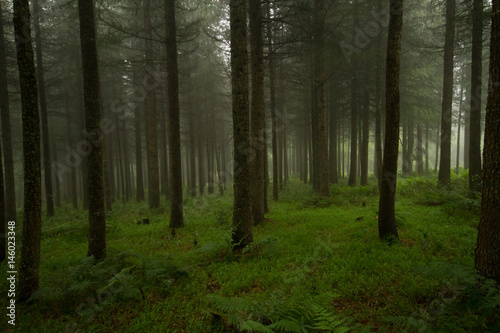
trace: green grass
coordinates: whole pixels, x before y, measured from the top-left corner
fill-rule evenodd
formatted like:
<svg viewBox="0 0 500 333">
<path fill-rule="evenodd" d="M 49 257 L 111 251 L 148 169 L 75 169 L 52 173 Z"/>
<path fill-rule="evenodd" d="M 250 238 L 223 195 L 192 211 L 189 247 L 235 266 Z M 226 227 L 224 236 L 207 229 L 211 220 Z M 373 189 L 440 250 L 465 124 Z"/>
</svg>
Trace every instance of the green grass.
<svg viewBox="0 0 500 333">
<path fill-rule="evenodd" d="M 115 203 L 107 221 L 108 260 L 102 264 L 86 266 L 87 234 L 87 214 L 64 207 L 54 217 L 44 221 L 42 239 L 41 288 L 36 305 L 18 307 L 16 331 L 23 332 L 217 332 L 230 331 L 229 322 L 252 320 L 263 326 L 287 316 L 306 317 L 307 312 L 327 314 L 354 331 L 457 331 L 456 322 L 460 323 L 458 331 L 494 331 L 499 323 L 498 313 L 489 314 L 475 302 L 469 304 L 472 287 L 459 289 L 471 277 L 479 213 L 479 198 L 466 190 L 466 175 L 453 177 L 452 192 L 437 189 L 435 182 L 427 178 L 404 178 L 398 183 L 397 218 L 401 241 L 391 246 L 378 240 L 377 222 L 378 196 L 376 186 L 358 187 L 332 186 L 332 199 L 320 199 L 308 186 L 292 180 L 281 193 L 279 202 L 270 202 L 269 220 L 254 228 L 255 248 L 242 255 L 232 256 L 230 243 L 232 207 L 231 189 L 222 197 L 213 196 L 185 200 L 185 225 L 173 239 L 168 229 L 168 204 L 164 201 L 159 209 L 151 212 L 146 203 Z M 450 269 L 438 269 L 434 262 L 453 263 L 454 278 L 447 275 Z M 3 318 L 0 331 L 12 331 Z M 5 281 L 6 265 L 2 264 L 0 278 Z M 150 218 L 150 225 L 137 224 L 144 218 Z M 493 288 L 489 300 L 498 297 L 497 289 Z M 6 294 L 6 286 L 2 284 L 1 295 Z M 5 309 L 6 303 L 3 297 L 0 304 Z M 447 297 L 452 291 L 455 298 Z"/>
</svg>

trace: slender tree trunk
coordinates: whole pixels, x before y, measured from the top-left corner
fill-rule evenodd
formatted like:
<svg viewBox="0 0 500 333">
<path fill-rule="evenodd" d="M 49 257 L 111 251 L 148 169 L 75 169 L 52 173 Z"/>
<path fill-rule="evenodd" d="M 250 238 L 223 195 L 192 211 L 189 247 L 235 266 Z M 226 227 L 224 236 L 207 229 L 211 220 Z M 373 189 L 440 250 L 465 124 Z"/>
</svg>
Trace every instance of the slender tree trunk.
<svg viewBox="0 0 500 333">
<path fill-rule="evenodd" d="M 329 125 L 330 123 L 329 152 L 330 176 L 330 184 L 338 184 L 338 146 L 338 100 L 333 100 L 331 104 L 330 120 Z"/>
<path fill-rule="evenodd" d="M 61 192 L 60 186 L 61 186 L 59 178 L 55 172 L 54 172 L 53 176 L 55 176 L 54 179 L 54 183 L 55 187 L 54 188 L 54 192 L 55 206 L 59 208 L 61 207 L 61 199 L 60 190 Z M 57 166 L 58 162 L 56 146 L 55 142 L 52 143 L 53 159 L 54 162 Z M 3 173 L 2 176 L 3 178 Z"/>
<path fill-rule="evenodd" d="M 426 121 L 425 128 L 425 172 L 428 173 L 429 171 L 429 126 L 427 122 Z"/>
<path fill-rule="evenodd" d="M 478 232 L 478 236 L 475 255 L 475 267 L 481 275 L 494 279 L 500 284 L 500 225 L 499 221 L 500 211 L 500 194 L 499 190 L 500 186 L 500 145 L 499 141 L 500 135 L 500 96 L 499 92 L 500 72 L 500 0 L 493 0 L 491 37 L 490 52 L 490 74 L 488 95 L 486 111 L 485 134 L 483 161 L 484 165 L 483 176 L 483 186 L 481 206 L 481 215 Z"/>
<path fill-rule="evenodd" d="M 137 105 L 134 110 L 135 124 L 135 141 L 136 173 L 136 199 L 139 203 L 145 199 L 144 187 L 143 172 L 143 168 L 142 145 L 141 122 L 141 111 L 139 106 Z"/>
<path fill-rule="evenodd" d="M 242 249 L 253 241 L 252 228 L 252 212 L 250 186 L 250 172 L 249 157 L 247 152 L 250 147 L 248 86 L 248 64 L 246 18 L 246 0 L 230 0 L 230 24 L 231 58 L 232 103 L 233 125 L 234 155 L 234 183 L 233 230 L 232 240 L 235 245 L 234 250 Z"/>
<path fill-rule="evenodd" d="M 190 180 L 189 185 L 189 189 L 191 197 L 196 197 L 197 192 L 196 189 L 196 149 L 195 134 L 194 115 L 192 112 L 189 116 L 189 178 Z"/>
<path fill-rule="evenodd" d="M 417 168 L 419 176 L 424 174 L 423 155 L 423 151 L 422 132 L 422 128 L 420 122 L 418 122 L 417 125 L 417 157 L 416 155 L 417 161 Z"/>
<path fill-rule="evenodd" d="M 440 139 L 440 130 L 439 126 L 436 130 L 436 148 L 435 163 L 434 170 L 436 171 L 438 167 L 439 157 Z"/>
<path fill-rule="evenodd" d="M 275 76 L 275 70 L 273 54 L 273 35 L 270 6 L 268 1 L 266 1 L 266 9 L 268 18 L 268 22 L 266 26 L 266 34 L 268 46 L 268 59 L 269 75 L 270 103 L 272 127 L 272 159 L 273 181 L 273 200 L 277 202 L 279 198 L 278 191 L 278 160 L 277 137 L 277 132 L 276 134 L 277 126 L 276 111 Z"/>
<path fill-rule="evenodd" d="M 41 188 L 41 177 L 40 128 L 38 104 L 38 95 L 33 51 L 30 30 L 30 13 L 28 0 L 13 0 L 14 15 L 13 20 L 16 45 L 22 108 L 24 183 L 24 211 L 20 268 L 18 302 L 27 302 L 32 295 L 39 287 L 39 277 L 41 234 L 41 203 L 42 199 Z"/>
<path fill-rule="evenodd" d="M 261 18 L 262 14 L 261 6 L 259 1 L 250 1 L 249 5 L 250 27 L 251 65 L 252 88 L 251 91 L 252 96 L 251 111 L 251 139 L 253 158 L 250 162 L 251 163 L 252 207 L 252 215 L 255 226 L 264 221 L 265 208 L 264 203 L 265 176 L 264 167 L 265 141 L 264 137 L 265 127 L 264 79 L 264 66 L 263 47 L 262 24 Z"/>
<path fill-rule="evenodd" d="M 368 186 L 368 172 L 369 138 L 369 109 L 370 103 L 368 90 L 365 86 L 364 93 L 363 120 L 362 127 L 363 136 L 362 138 L 361 165 L 361 176 L 360 185 L 364 186 Z"/>
<path fill-rule="evenodd" d="M 324 0 L 315 0 L 314 19 L 314 23 L 315 29 L 314 33 L 315 47 L 315 91 L 317 114 L 317 134 L 318 142 L 317 146 L 318 150 L 318 169 L 314 172 L 318 172 L 318 190 L 320 195 L 326 197 L 330 197 L 330 180 L 328 154 L 328 144 L 327 123 L 325 99 L 325 90 L 324 86 L 326 81 L 324 67 L 324 51 L 325 7 Z"/>
<path fill-rule="evenodd" d="M 69 178 L 69 182 L 68 186 L 71 198 L 72 206 L 73 204 L 73 209 L 78 210 L 78 203 L 77 180 L 77 170 L 76 166 L 73 167 L 71 167 Z M 73 131 L 71 125 L 71 117 L 69 111 L 69 97 L 66 97 L 66 114 L 67 124 L 66 122 L 67 127 L 68 147 L 73 148 Z"/>
<path fill-rule="evenodd" d="M 160 201 L 159 177 L 157 127 L 156 104 L 155 89 L 148 87 L 146 95 L 146 115 L 145 119 L 146 127 L 146 146 L 148 170 L 148 200 L 150 208 L 158 208 Z M 150 0 L 144 0 L 144 24 L 146 32 L 145 49 L 146 67 L 152 69 L 154 65 L 154 59 L 152 40 L 152 27 L 150 15 Z M 153 79 L 151 76 L 149 79 Z"/>
<path fill-rule="evenodd" d="M 354 72 L 351 81 L 351 125 L 350 158 L 350 166 L 348 186 L 355 186 L 357 182 L 357 145 L 357 122 L 357 95 L 356 91 L 357 87 L 357 81 Z"/>
<path fill-rule="evenodd" d="M 382 52 L 382 34 L 379 34 L 377 41 L 377 51 L 376 82 L 376 98 L 375 121 L 375 158 L 376 172 L 375 172 L 378 183 L 379 192 L 380 190 L 382 178 L 382 134 L 382 97 L 381 84 L 382 76 L 381 72 Z M 379 12 L 382 12 L 382 0 L 378 0 L 378 8 Z"/>
<path fill-rule="evenodd" d="M 392 237 L 398 238 L 398 233 L 395 218 L 395 202 L 396 192 L 398 152 L 399 144 L 400 99 L 399 84 L 400 64 L 401 42 L 403 19 L 403 0 L 390 0 L 390 19 L 388 35 L 386 69 L 386 121 L 385 142 L 382 173 L 383 180 L 381 184 L 379 207 L 379 218 L 378 223 L 380 239 L 388 239 Z"/>
<path fill-rule="evenodd" d="M 469 189 L 476 191 L 480 191 L 482 174 L 481 165 L 481 113 L 482 75 L 482 56 L 483 34 L 483 0 L 474 0 L 473 5 L 473 13 L 472 50 L 471 73 L 470 120 L 469 147 Z"/>
<path fill-rule="evenodd" d="M 102 115 L 100 100 L 100 87 L 98 65 L 98 59 L 96 43 L 96 33 L 94 11 L 94 5 L 92 1 L 80 0 L 78 2 L 79 11 L 83 77 L 84 97 L 86 125 L 87 134 L 92 143 L 92 149 L 88 156 L 88 177 L 89 215 L 89 235 L 88 256 L 93 256 L 97 259 L 103 259 L 106 255 L 106 225 L 104 201 L 103 158 L 102 152 L 103 142 L 100 126 Z"/>
<path fill-rule="evenodd" d="M 413 172 L 413 161 L 414 141 L 414 130 L 413 121 L 411 118 L 408 122 L 408 149 L 407 153 L 408 159 L 408 174 L 411 176 Z"/>
<path fill-rule="evenodd" d="M 178 79 L 177 54 L 176 27 L 175 12 L 175 1 L 171 0 L 165 0 L 166 60 L 167 58 L 167 87 L 169 116 L 168 119 L 168 126 L 169 160 L 171 192 L 170 222 L 169 226 L 173 233 L 175 233 L 175 228 L 184 227 L 183 216 L 182 172 L 181 157 L 180 132 L 179 90 Z"/>
<path fill-rule="evenodd" d="M 35 43 L 36 51 L 36 66 L 37 80 L 39 92 L 39 98 L 41 122 L 42 138 L 43 163 L 44 175 L 44 182 L 47 211 L 47 216 L 50 217 L 54 215 L 54 204 L 52 180 L 50 146 L 48 120 L 46 94 L 45 90 L 44 71 L 41 40 L 40 25 L 40 10 L 38 0 L 33 0 L 34 16 Z"/>
<path fill-rule="evenodd" d="M 458 123 L 457 140 L 457 145 L 456 166 L 456 172 L 457 176 L 459 174 L 460 160 L 460 152 L 461 130 L 462 114 L 463 96 L 464 86 L 463 81 L 464 75 L 462 72 L 462 76 L 460 92 L 459 111 Z"/>
<path fill-rule="evenodd" d="M 16 221 L 16 192 L 14 170 L 14 161 L 13 157 L 11 133 L 9 97 L 7 79 L 7 67 L 5 49 L 6 51 L 6 44 L 4 38 L 4 25 L 2 15 L 0 15 L 0 113 L 1 121 L 3 153 L 5 173 L 4 175 L 5 183 L 5 193 L 8 193 L 5 199 L 5 219 L 8 221 Z M 2 5 L 0 1 L 0 13 L 3 14 Z"/>
<path fill-rule="evenodd" d="M 446 29 L 444 55 L 444 66 L 443 89 L 442 109 L 441 130 L 441 149 L 438 182 L 439 186 L 450 186 L 451 150 L 451 135 L 452 115 L 453 93 L 453 78 L 454 56 L 455 28 L 455 18 L 456 0 L 446 0 Z"/>
</svg>

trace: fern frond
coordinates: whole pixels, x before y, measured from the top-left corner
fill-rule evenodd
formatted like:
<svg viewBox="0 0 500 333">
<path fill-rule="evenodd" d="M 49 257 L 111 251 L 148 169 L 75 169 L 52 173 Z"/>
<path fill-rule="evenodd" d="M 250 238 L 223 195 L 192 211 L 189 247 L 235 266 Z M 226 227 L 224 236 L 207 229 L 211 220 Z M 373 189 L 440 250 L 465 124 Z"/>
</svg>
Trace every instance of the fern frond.
<svg viewBox="0 0 500 333">
<path fill-rule="evenodd" d="M 269 327 L 262 324 L 258 322 L 250 320 L 244 321 L 241 327 L 240 330 L 244 330 L 249 332 L 268 333 L 273 333 L 273 331 Z"/>
</svg>

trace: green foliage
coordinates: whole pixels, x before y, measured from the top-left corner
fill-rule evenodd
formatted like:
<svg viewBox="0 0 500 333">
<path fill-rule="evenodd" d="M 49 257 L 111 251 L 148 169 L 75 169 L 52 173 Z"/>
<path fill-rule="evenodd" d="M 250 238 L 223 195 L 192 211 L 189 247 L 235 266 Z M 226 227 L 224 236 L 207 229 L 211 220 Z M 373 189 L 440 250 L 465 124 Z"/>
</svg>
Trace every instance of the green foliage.
<svg viewBox="0 0 500 333">
<path fill-rule="evenodd" d="M 241 331 L 252 332 L 346 332 L 350 331 L 357 326 L 352 324 L 352 320 L 344 316 L 335 314 L 326 308 L 325 302 L 334 297 L 330 293 L 310 299 L 303 299 L 291 302 L 285 299 L 275 300 L 271 302 L 274 306 L 268 310 L 264 310 L 260 303 L 243 298 L 225 298 L 221 296 L 211 296 L 211 302 L 212 308 L 215 314 L 221 318 L 225 318 L 227 327 L 234 327 Z"/>
<path fill-rule="evenodd" d="M 421 309 L 421 311 L 410 316 L 396 316 L 387 319 L 404 331 L 432 332 L 436 331 L 471 332 L 498 332 L 500 328 L 500 290 L 495 281 L 486 279 L 478 275 L 477 271 L 470 267 L 444 262 L 434 262 L 429 265 L 421 267 L 420 271 L 429 277 L 441 279 L 446 283 L 434 299 L 429 302 L 426 308 Z M 463 317 L 466 311 L 476 319 L 472 321 Z"/>
<path fill-rule="evenodd" d="M 267 236 L 258 241 L 255 241 L 247 245 L 242 251 L 243 254 L 247 253 L 255 255 L 256 254 L 275 254 L 277 250 L 277 241 L 274 237 Z"/>
</svg>

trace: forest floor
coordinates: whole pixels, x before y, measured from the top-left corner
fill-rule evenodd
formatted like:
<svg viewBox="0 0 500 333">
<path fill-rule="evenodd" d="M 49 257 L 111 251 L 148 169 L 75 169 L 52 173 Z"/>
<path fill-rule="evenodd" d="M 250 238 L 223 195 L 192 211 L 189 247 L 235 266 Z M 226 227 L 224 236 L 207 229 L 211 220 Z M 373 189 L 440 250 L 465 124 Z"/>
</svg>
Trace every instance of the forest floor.
<svg viewBox="0 0 500 333">
<path fill-rule="evenodd" d="M 56 216 L 43 221 L 40 287 L 33 306 L 18 306 L 15 330 L 2 319 L 0 331 L 16 332 L 229 332 L 233 331 L 254 332 L 352 332 L 389 331 L 498 332 L 500 325 L 500 294 L 495 286 L 487 282 L 478 288 L 473 263 L 480 207 L 479 196 L 467 191 L 467 174 L 452 177 L 452 191 L 437 189 L 434 178 L 402 178 L 398 183 L 396 207 L 400 241 L 392 246 L 378 240 L 377 224 L 378 197 L 376 185 L 362 187 L 332 186 L 332 199 L 322 199 L 313 194 L 311 187 L 292 180 L 280 194 L 279 202 L 270 202 L 268 221 L 254 228 L 254 244 L 239 255 L 232 255 L 230 239 L 232 208 L 231 189 L 222 197 L 215 195 L 185 199 L 185 227 L 172 237 L 168 228 L 168 205 L 163 200 L 161 209 L 150 211 L 146 203 L 116 203 L 107 218 L 108 259 L 97 264 L 85 257 L 87 249 L 87 213 L 64 207 L 58 210 Z M 1 267 L 0 278 L 6 282 L 6 267 L 4 263 Z M 0 294 L 7 294 L 7 286 L 2 282 Z M 2 295 L 0 306 L 5 310 L 7 303 Z M 145 218 L 150 218 L 150 224 L 137 224 Z"/>
</svg>

